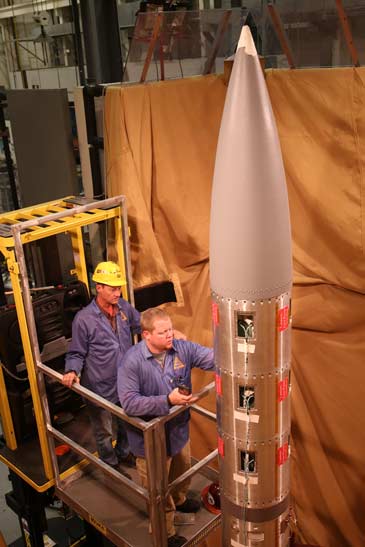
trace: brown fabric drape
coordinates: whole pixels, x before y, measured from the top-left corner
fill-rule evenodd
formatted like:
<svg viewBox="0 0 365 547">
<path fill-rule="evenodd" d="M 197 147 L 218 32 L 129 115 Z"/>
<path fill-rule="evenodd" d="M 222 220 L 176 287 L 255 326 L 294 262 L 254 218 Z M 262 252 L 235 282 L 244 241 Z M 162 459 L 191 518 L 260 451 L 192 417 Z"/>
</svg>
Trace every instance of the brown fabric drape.
<svg viewBox="0 0 365 547">
<path fill-rule="evenodd" d="M 288 184 L 292 226 L 294 272 L 293 311 L 294 329 L 293 333 L 292 432 L 292 488 L 299 525 L 306 540 L 324 547 L 361 546 L 365 540 L 363 509 L 365 502 L 363 460 L 365 453 L 365 370 L 364 366 L 365 342 L 364 182 L 365 110 L 364 69 L 333 69 L 329 70 L 289 71 L 269 72 L 267 81 L 279 129 Z"/>
<path fill-rule="evenodd" d="M 292 491 L 301 538 L 324 547 L 361 547 L 365 540 L 363 470 L 365 451 L 365 370 L 363 365 L 365 349 L 365 313 L 363 296 L 365 291 L 364 239 L 365 69 L 267 71 L 267 82 L 278 126 L 287 177 L 292 224 L 294 275 L 293 305 L 292 444 Z M 170 306 L 175 324 L 193 340 L 205 344 L 211 344 L 208 256 L 210 194 L 216 145 L 226 88 L 223 76 L 209 76 L 131 87 L 112 87 L 108 89 L 105 104 L 105 142 L 108 195 L 125 194 L 128 198 L 134 281 L 138 287 L 170 278 L 181 291 L 180 306 Z M 192 429 L 194 455 L 202 456 L 216 445 L 215 426 L 195 417 Z M 211 375 L 196 371 L 193 387 L 198 388 L 212 379 Z M 219 533 L 206 544 L 219 545 Z M 215 403 L 212 396 L 205 404 L 213 410 Z"/>
<path fill-rule="evenodd" d="M 134 281 L 136 288 L 173 278 L 182 305 L 177 314 L 171 309 L 177 328 L 183 328 L 187 335 L 204 344 L 211 344 L 208 259 L 208 241 L 211 181 L 213 173 L 216 143 L 226 90 L 223 80 L 214 76 L 210 76 L 139 86 L 118 88 L 112 87 L 108 89 L 105 104 L 105 122 L 108 195 L 116 195 L 122 193 L 126 195 L 131 231 L 131 245 Z"/>
</svg>

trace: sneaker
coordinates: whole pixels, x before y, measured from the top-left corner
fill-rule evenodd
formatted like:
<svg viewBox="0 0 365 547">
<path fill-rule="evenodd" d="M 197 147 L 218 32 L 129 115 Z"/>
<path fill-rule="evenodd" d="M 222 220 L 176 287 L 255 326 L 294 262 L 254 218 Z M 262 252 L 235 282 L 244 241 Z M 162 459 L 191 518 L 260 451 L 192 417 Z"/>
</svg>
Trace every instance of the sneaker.
<svg viewBox="0 0 365 547">
<path fill-rule="evenodd" d="M 176 505 L 176 510 L 183 513 L 195 513 L 199 511 L 201 507 L 201 505 L 200 501 L 190 498 L 186 498 L 186 499 L 182 504 L 178 505 Z"/>
<path fill-rule="evenodd" d="M 120 457 L 119 460 L 120 463 L 129 467 L 136 467 L 136 457 L 130 452 L 127 456 L 123 457 Z"/>
<path fill-rule="evenodd" d="M 187 541 L 187 540 L 185 537 L 181 536 L 175 534 L 174 536 L 170 536 L 168 539 L 168 547 L 180 547 L 184 545 Z"/>
</svg>

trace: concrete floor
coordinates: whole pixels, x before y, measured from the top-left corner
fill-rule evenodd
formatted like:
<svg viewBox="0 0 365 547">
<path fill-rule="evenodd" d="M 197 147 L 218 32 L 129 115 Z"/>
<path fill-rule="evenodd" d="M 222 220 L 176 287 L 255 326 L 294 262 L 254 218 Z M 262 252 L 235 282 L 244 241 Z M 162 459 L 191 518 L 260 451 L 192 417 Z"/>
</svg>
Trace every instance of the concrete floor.
<svg viewBox="0 0 365 547">
<path fill-rule="evenodd" d="M 12 486 L 8 478 L 8 468 L 0 461 L 0 529 L 4 537 L 6 544 L 9 546 L 16 542 L 16 546 L 23 546 L 24 544 L 22 539 L 20 527 L 17 515 L 7 506 L 4 495 L 12 490 Z M 59 522 L 63 521 L 61 513 L 55 509 L 46 507 L 46 517 L 52 533 L 53 529 L 57 523 L 57 531 L 54 533 L 56 538 L 61 528 Z M 62 545 L 62 543 L 56 543 L 58 544 Z"/>
<path fill-rule="evenodd" d="M 11 484 L 8 478 L 8 468 L 4 464 L 0 462 L 0 528 L 5 540 L 8 545 L 20 537 L 21 533 L 18 518 L 14 512 L 6 505 L 5 494 L 11 490 Z"/>
</svg>

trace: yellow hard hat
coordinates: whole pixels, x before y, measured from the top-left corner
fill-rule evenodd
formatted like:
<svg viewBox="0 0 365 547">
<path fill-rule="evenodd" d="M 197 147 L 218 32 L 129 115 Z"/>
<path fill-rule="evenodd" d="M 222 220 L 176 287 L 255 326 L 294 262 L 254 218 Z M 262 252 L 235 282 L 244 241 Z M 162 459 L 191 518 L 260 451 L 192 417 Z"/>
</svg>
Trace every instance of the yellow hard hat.
<svg viewBox="0 0 365 547">
<path fill-rule="evenodd" d="M 99 283 L 111 286 L 116 287 L 122 286 L 126 284 L 125 279 L 123 279 L 121 271 L 119 265 L 110 261 L 105 262 L 100 262 L 96 267 L 92 279 L 95 283 Z"/>
</svg>

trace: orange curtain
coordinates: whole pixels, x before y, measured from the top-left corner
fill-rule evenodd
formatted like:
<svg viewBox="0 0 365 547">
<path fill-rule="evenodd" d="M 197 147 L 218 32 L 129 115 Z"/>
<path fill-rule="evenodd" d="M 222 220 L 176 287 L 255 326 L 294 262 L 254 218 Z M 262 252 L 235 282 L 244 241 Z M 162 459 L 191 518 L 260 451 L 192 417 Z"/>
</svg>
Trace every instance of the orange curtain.
<svg viewBox="0 0 365 547">
<path fill-rule="evenodd" d="M 267 73 L 267 82 L 278 125 L 288 184 L 292 225 L 294 272 L 293 306 L 292 445 L 292 488 L 299 527 L 305 540 L 325 547 L 360 546 L 365 542 L 363 470 L 362 462 L 365 444 L 365 414 L 363 410 L 365 391 L 365 335 L 364 186 L 365 106 L 364 69 L 332 69 L 326 70 L 281 71 Z"/>
</svg>

